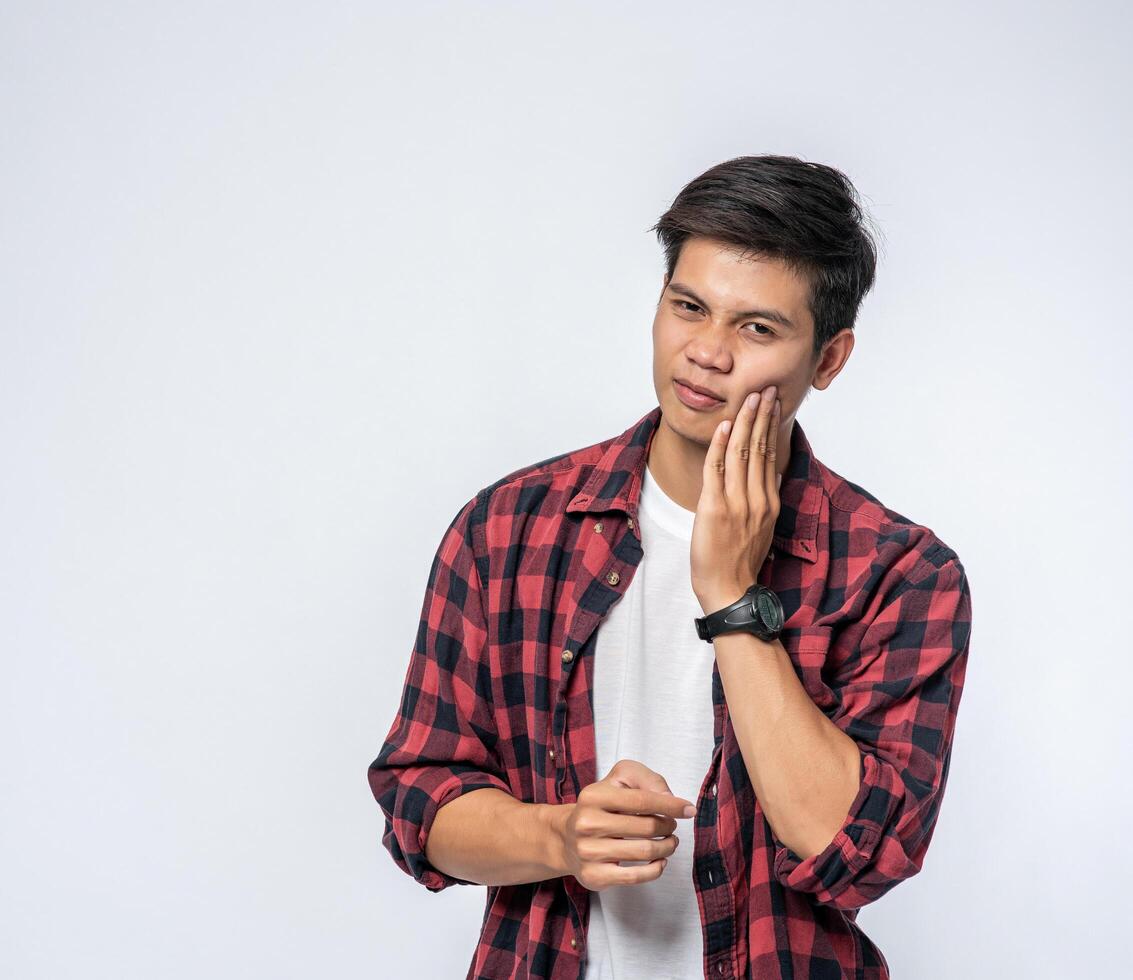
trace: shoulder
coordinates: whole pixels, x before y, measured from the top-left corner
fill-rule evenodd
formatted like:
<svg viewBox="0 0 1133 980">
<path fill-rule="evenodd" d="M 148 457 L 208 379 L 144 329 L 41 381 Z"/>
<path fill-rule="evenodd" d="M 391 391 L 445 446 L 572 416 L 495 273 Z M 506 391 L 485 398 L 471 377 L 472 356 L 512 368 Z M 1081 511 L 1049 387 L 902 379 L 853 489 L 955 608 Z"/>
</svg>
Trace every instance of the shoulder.
<svg viewBox="0 0 1133 980">
<path fill-rule="evenodd" d="M 470 533 L 476 541 L 493 542 L 516 539 L 516 527 L 535 519 L 550 521 L 566 519 L 566 506 L 592 475 L 594 470 L 618 437 L 612 436 L 598 442 L 557 454 L 512 470 L 478 491 L 461 509 L 467 516 Z"/>
<path fill-rule="evenodd" d="M 570 489 L 583 484 L 616 437 L 611 437 L 600 442 L 555 455 L 521 467 L 503 476 L 479 492 L 477 496 L 486 509 L 495 510 L 507 509 L 522 502 L 533 503 L 541 496 L 557 489 Z"/>
<path fill-rule="evenodd" d="M 818 462 L 829 507 L 831 559 L 853 563 L 868 563 L 888 578 L 906 583 L 915 583 L 944 578 L 955 579 L 958 586 L 967 588 L 964 569 L 957 552 L 930 526 L 916 521 L 888 506 L 866 489 L 823 464 Z"/>
</svg>

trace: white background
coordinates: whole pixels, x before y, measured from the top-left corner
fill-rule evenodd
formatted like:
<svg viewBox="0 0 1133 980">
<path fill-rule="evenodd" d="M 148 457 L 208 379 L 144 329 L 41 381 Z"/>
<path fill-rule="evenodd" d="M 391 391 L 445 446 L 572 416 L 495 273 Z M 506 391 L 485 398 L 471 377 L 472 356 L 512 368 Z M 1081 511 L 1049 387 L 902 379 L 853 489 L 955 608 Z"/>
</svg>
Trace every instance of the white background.
<svg viewBox="0 0 1133 980">
<path fill-rule="evenodd" d="M 1126 959 L 1129 920 L 1130 454 L 1130 14 L 1123 3 L 812 4 L 229 3 L 5 4 L 0 15 L 0 555 L 0 736 L 3 740 L 1 972 L 10 977 L 464 977 L 477 938 L 485 890 L 457 887 L 433 896 L 393 865 L 365 774 L 396 712 L 430 561 L 447 523 L 476 491 L 512 469 L 617 434 L 652 407 L 650 326 L 664 265 L 650 227 L 683 184 L 713 164 L 744 153 L 783 152 L 841 167 L 854 181 L 885 236 L 876 286 L 861 309 L 854 355 L 829 391 L 813 393 L 799 416 L 820 460 L 953 545 L 969 572 L 975 621 L 948 791 L 924 870 L 859 915 L 900 979 L 1111 976 Z"/>
</svg>

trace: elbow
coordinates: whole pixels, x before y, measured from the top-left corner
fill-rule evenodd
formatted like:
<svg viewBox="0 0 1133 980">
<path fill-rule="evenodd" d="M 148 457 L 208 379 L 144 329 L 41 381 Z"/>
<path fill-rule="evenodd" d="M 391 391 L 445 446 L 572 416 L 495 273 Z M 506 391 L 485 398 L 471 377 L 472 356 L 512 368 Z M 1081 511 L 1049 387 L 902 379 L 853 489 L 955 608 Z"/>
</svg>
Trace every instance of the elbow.
<svg viewBox="0 0 1133 980">
<path fill-rule="evenodd" d="M 497 776 L 458 764 L 435 764 L 393 768 L 375 764 L 369 770 L 370 787 L 385 817 L 385 828 L 382 843 L 400 869 L 430 891 L 439 891 L 456 884 L 477 884 L 445 872 L 433 865 L 425 851 L 438 812 L 449 802 L 475 789 L 496 788 L 511 795 L 510 786 Z"/>
<path fill-rule="evenodd" d="M 926 799 L 915 807 L 901 791 L 900 780 L 890 765 L 881 763 L 872 753 L 863 753 L 864 776 L 843 825 L 821 851 L 801 855 L 777 841 L 774 869 L 776 879 L 786 888 L 805 894 L 812 903 L 847 910 L 858 908 L 877 900 L 898 884 L 919 872 L 931 837 L 937 808 Z"/>
</svg>

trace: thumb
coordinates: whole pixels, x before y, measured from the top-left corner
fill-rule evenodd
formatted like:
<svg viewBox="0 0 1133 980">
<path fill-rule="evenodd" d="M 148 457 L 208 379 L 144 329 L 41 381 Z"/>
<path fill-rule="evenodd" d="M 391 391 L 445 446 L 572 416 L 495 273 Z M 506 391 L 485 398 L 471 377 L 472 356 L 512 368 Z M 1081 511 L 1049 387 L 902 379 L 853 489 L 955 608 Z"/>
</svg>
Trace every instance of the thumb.
<svg viewBox="0 0 1133 980">
<path fill-rule="evenodd" d="M 623 785 L 658 792 L 673 794 L 667 782 L 662 775 L 639 761 L 635 760 L 623 760 L 625 764 L 621 768 L 621 774 Z"/>
</svg>

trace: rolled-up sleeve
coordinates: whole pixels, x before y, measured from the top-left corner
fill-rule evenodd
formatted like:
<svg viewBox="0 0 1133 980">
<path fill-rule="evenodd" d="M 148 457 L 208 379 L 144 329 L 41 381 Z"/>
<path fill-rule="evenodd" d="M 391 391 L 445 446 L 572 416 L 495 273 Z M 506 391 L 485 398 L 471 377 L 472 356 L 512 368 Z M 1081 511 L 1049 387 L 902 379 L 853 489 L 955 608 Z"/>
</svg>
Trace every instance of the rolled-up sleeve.
<svg viewBox="0 0 1133 980">
<path fill-rule="evenodd" d="M 512 792 L 497 754 L 486 622 L 479 575 L 476 567 L 472 520 L 477 497 L 464 506 L 446 529 L 430 569 L 416 638 L 405 677 L 399 709 L 376 759 L 368 767 L 368 782 L 386 821 L 382 842 L 400 868 L 431 891 L 439 891 L 454 884 L 475 884 L 442 872 L 427 861 L 425 844 L 439 807 L 464 793 L 486 787 Z"/>
<path fill-rule="evenodd" d="M 863 907 L 921 869 L 937 820 L 947 780 L 954 728 L 966 670 L 971 624 L 971 595 L 963 567 L 954 556 L 925 578 L 897 583 L 864 633 L 859 649 L 831 683 L 839 702 L 830 720 L 857 742 L 861 755 L 861 784 L 841 827 L 824 851 L 803 859 L 775 837 L 774 876 L 785 886 L 808 894 L 813 902 L 846 910 Z"/>
</svg>

